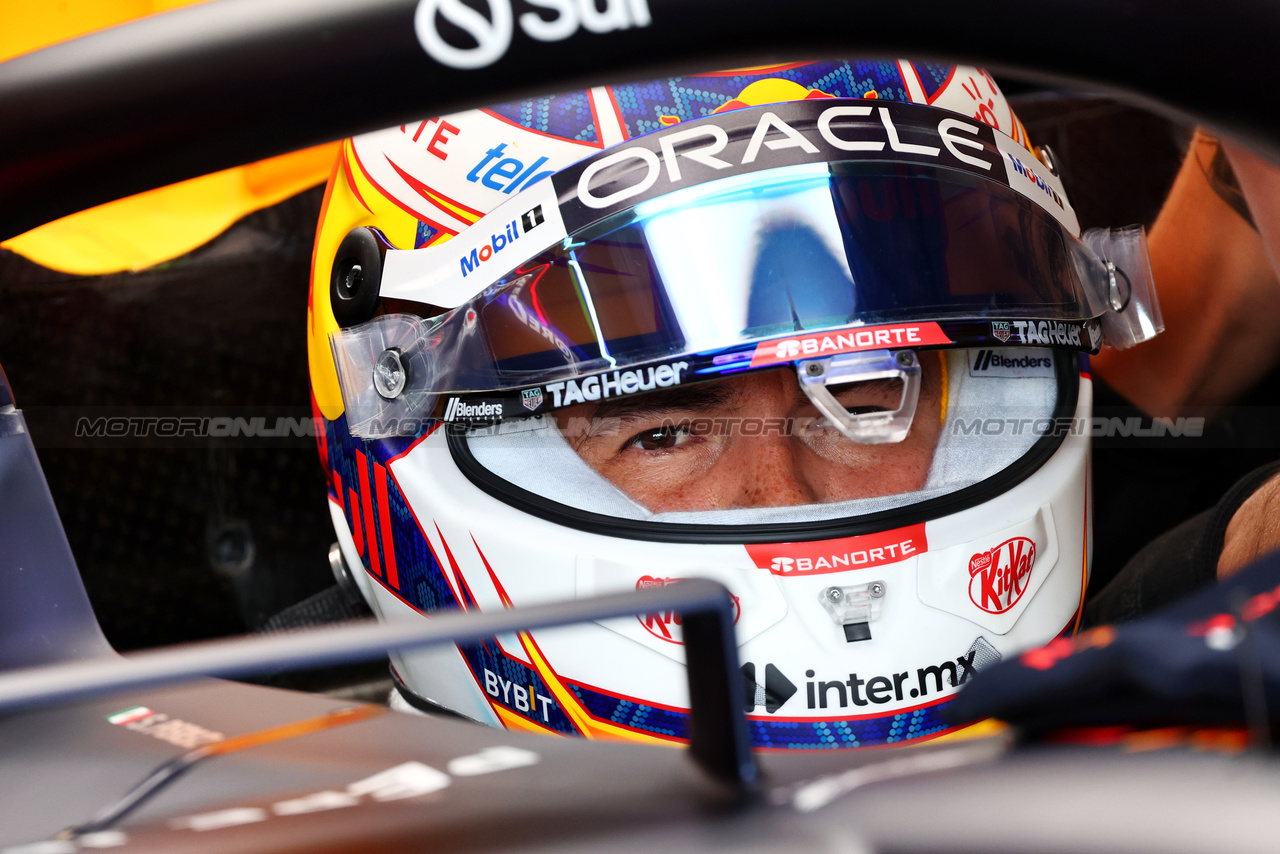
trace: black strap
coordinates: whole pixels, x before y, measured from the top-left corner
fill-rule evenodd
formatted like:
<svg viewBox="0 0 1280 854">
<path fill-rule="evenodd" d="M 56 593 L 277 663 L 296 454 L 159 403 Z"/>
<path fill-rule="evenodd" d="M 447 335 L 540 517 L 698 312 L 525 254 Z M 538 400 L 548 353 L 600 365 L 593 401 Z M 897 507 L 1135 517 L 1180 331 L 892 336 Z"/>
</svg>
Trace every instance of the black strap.
<svg viewBox="0 0 1280 854">
<path fill-rule="evenodd" d="M 373 613 L 363 601 L 353 600 L 336 584 L 316 594 L 283 610 L 268 620 L 259 631 L 266 632 L 282 631 L 323 625 L 336 622 L 371 617 Z"/>
<path fill-rule="evenodd" d="M 1237 510 L 1258 488 L 1280 470 L 1280 460 L 1255 469 L 1236 482 L 1212 508 L 1194 516 L 1158 537 L 1137 553 L 1102 591 L 1090 600 L 1085 610 L 1084 625 L 1089 626 L 1133 620 L 1216 581 L 1217 563 L 1222 551 L 1226 529 Z"/>
</svg>

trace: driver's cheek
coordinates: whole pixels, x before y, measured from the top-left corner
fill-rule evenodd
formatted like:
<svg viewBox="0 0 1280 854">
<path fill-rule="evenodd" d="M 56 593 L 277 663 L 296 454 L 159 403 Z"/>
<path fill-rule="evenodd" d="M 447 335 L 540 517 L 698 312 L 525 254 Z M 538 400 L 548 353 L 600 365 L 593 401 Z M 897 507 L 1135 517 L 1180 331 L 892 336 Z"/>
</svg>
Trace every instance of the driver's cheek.
<svg viewBox="0 0 1280 854">
<path fill-rule="evenodd" d="M 846 452 L 832 459 L 795 437 L 740 439 L 726 446 L 712 464 L 696 472 L 687 470 L 663 482 L 632 483 L 631 495 L 656 512 L 807 505 L 912 491 L 921 488 L 926 478 L 932 454 L 931 444 L 909 443 L 891 446 L 856 445 L 841 437 Z"/>
<path fill-rule="evenodd" d="M 800 466 L 798 478 L 821 496 L 820 501 L 833 502 L 911 492 L 922 489 L 926 483 L 942 428 L 940 421 L 940 395 L 936 382 L 927 382 L 908 437 L 901 443 L 874 445 L 852 442 L 833 430 L 828 430 L 804 443 L 805 453 L 798 455 Z"/>
<path fill-rule="evenodd" d="M 714 450 L 672 456 L 661 465 L 630 471 L 625 479 L 609 478 L 633 498 L 654 512 L 717 510 L 741 507 L 791 506 L 826 501 L 821 487 L 805 477 L 804 445 L 787 437 L 739 438 L 717 442 Z"/>
<path fill-rule="evenodd" d="M 895 445 L 864 445 L 855 447 L 851 453 L 846 446 L 840 455 L 826 456 L 808 447 L 803 479 L 822 495 L 821 501 L 834 502 L 912 492 L 924 487 L 932 459 L 932 445 L 909 440 Z"/>
</svg>

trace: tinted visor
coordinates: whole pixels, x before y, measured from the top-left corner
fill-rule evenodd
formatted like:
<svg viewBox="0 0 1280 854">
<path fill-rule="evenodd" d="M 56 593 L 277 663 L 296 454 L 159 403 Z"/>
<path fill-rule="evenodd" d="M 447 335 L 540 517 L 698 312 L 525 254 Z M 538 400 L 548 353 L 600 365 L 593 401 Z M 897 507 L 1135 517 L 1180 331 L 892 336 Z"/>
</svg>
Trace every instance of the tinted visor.
<svg viewBox="0 0 1280 854">
<path fill-rule="evenodd" d="M 737 348 L 767 339 L 858 324 L 961 318 L 1034 318 L 1079 321 L 1100 315 L 1094 295 L 1097 263 L 1086 249 L 1043 209 L 1002 184 L 946 167 L 886 162 L 849 162 L 784 167 L 715 181 L 640 203 L 526 262 L 465 305 L 447 315 L 432 337 L 438 348 L 435 392 L 497 391 L 685 355 Z"/>
</svg>

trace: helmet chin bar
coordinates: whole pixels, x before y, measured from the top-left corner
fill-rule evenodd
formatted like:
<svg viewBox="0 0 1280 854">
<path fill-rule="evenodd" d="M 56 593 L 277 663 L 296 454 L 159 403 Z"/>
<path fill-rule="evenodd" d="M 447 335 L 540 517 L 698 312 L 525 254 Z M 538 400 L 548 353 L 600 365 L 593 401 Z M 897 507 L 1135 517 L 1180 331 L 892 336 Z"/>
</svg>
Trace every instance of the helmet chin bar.
<svg viewBox="0 0 1280 854">
<path fill-rule="evenodd" d="M 865 444 L 887 444 L 902 442 L 908 434 L 918 401 L 921 379 L 920 362 L 912 350 L 877 350 L 799 361 L 795 365 L 801 389 L 824 417 L 844 435 L 853 441 Z M 891 411 L 851 413 L 832 394 L 830 387 L 882 379 L 897 379 L 903 383 L 903 392 L 897 408 Z"/>
</svg>

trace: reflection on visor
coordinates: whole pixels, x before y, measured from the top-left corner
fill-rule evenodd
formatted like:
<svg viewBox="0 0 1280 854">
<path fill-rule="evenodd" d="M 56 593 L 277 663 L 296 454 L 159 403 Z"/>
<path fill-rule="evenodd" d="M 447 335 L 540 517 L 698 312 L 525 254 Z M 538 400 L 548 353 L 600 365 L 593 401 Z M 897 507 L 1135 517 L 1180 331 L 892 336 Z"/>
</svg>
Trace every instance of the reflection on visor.
<svg viewBox="0 0 1280 854">
<path fill-rule="evenodd" d="M 531 260 L 445 321 L 456 335 L 449 391 L 498 390 L 593 370 L 626 367 L 683 354 L 726 348 L 795 332 L 894 321 L 988 316 L 1084 319 L 1097 315 L 1080 280 L 1083 248 L 1040 208 L 1002 185 L 954 170 L 920 165 L 853 162 L 772 170 L 690 188 L 644 204 Z"/>
<path fill-rule="evenodd" d="M 685 368 L 675 383 L 776 363 L 860 351 L 983 343 L 988 332 L 1002 343 L 1037 343 L 1094 350 L 1100 342 L 1083 328 L 1106 310 L 1106 269 L 1100 260 L 1040 207 L 1000 182 L 941 166 L 878 161 L 839 162 L 790 166 L 742 174 L 670 192 L 603 220 L 528 260 L 468 302 L 431 322 L 394 314 L 334 335 L 333 344 L 354 436 L 408 435 L 411 429 L 369 427 L 374 419 L 443 416 L 446 420 L 503 419 L 555 407 L 573 402 L 575 388 L 587 400 L 596 382 L 600 395 L 639 393 L 657 382 L 655 371 Z M 407 370 L 406 392 L 394 401 L 378 400 L 366 386 L 383 347 L 398 347 Z M 510 392 L 522 395 L 517 400 L 447 401 L 441 396 Z M 417 343 L 405 338 L 405 324 L 420 326 Z M 939 321 L 970 329 L 943 333 Z M 847 423 L 846 435 L 862 430 Z"/>
</svg>

